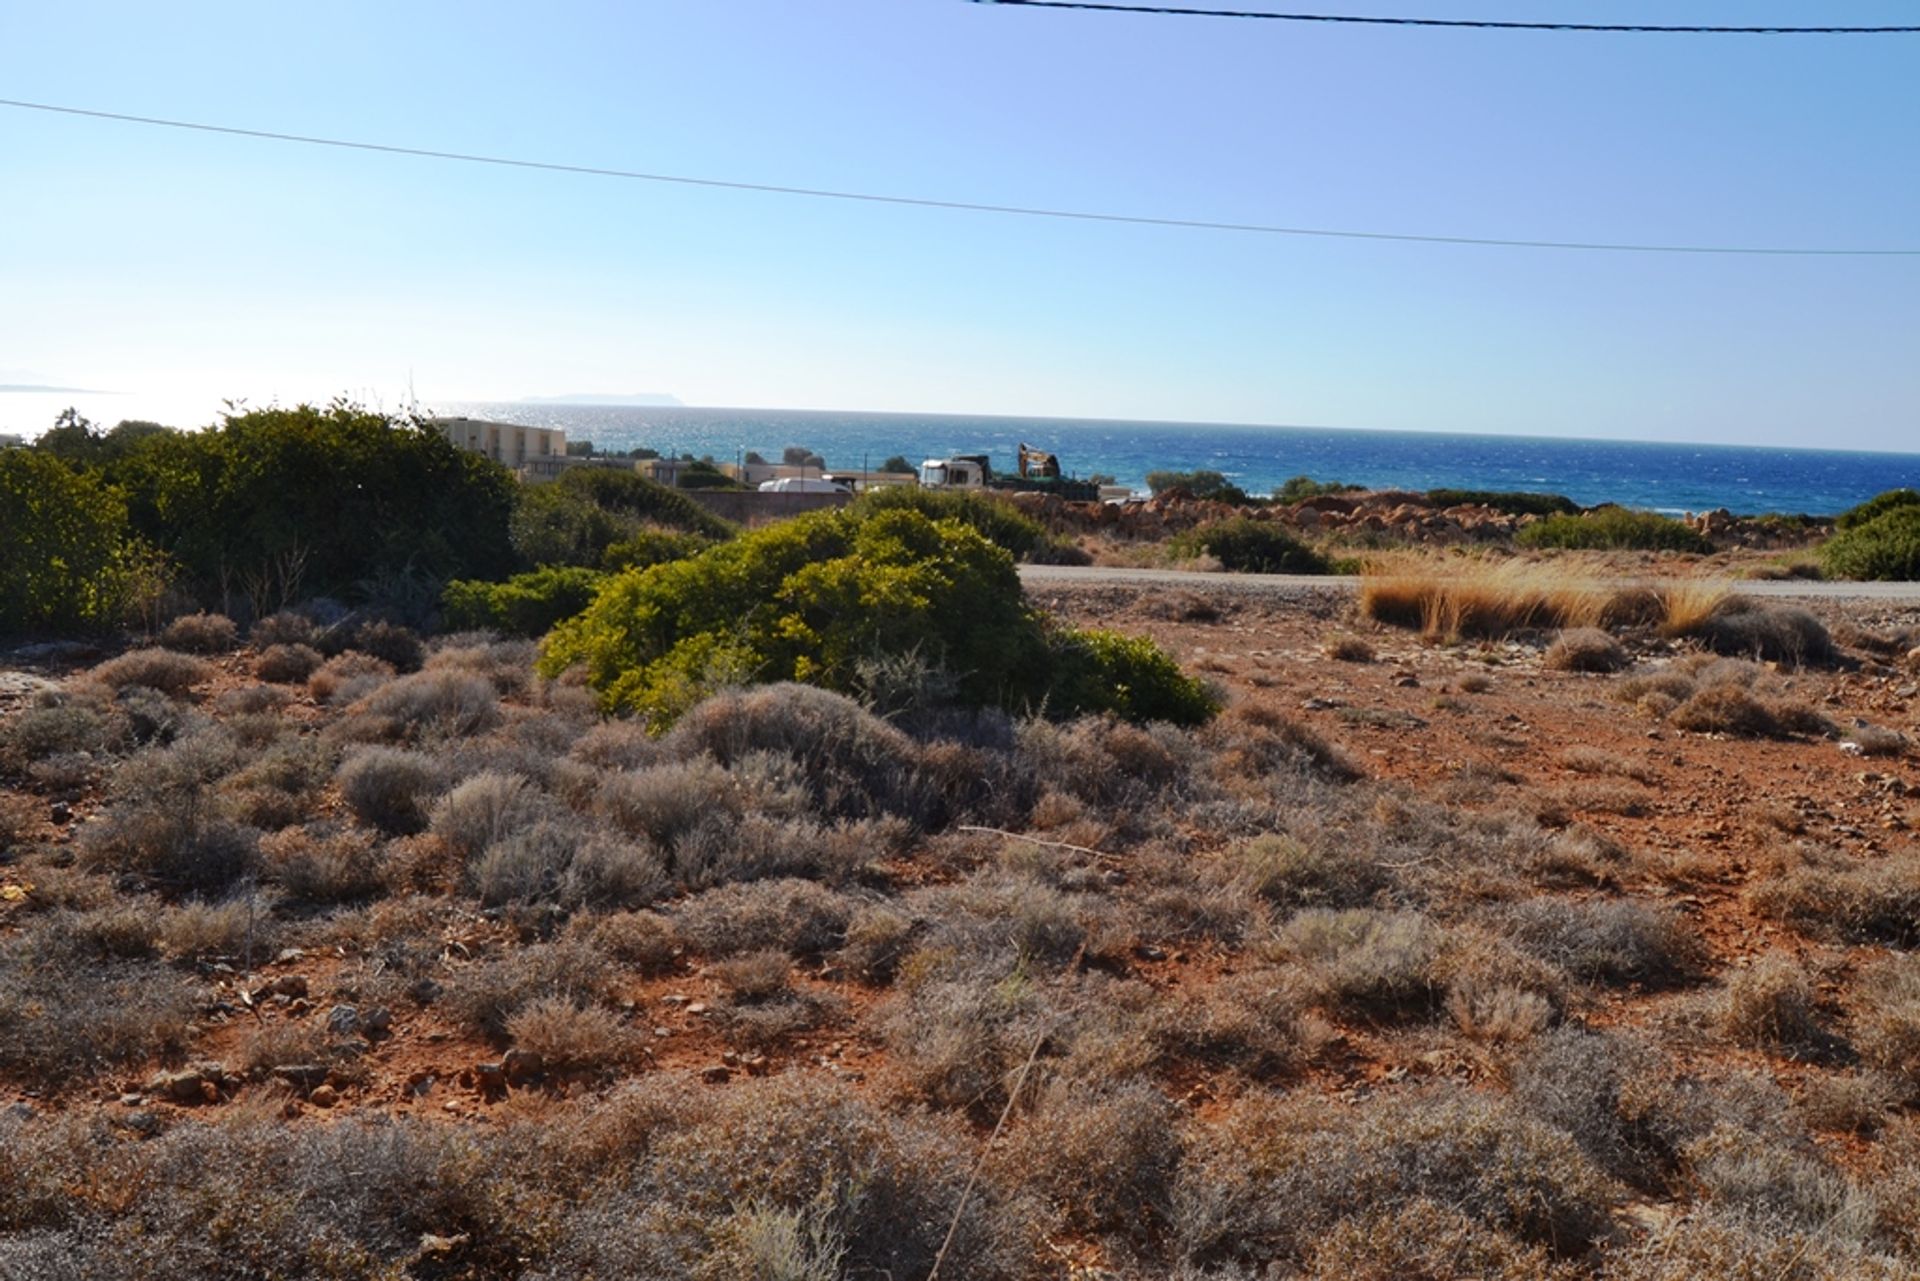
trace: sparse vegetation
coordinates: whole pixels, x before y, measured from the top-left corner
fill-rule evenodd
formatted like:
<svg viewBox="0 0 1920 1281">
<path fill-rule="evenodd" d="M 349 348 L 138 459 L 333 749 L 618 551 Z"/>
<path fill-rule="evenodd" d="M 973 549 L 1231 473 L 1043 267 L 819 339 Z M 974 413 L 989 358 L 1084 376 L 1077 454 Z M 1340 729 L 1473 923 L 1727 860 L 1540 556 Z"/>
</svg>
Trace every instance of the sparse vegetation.
<svg viewBox="0 0 1920 1281">
<path fill-rule="evenodd" d="M 1657 550 L 1704 554 L 1713 551 L 1711 542 L 1698 531 L 1678 520 L 1655 513 L 1616 507 L 1603 507 L 1575 514 L 1555 513 L 1522 528 L 1514 538 L 1522 547 L 1591 550 Z"/>
<path fill-rule="evenodd" d="M 1875 744 L 1900 748 L 1905 676 L 1820 667 L 1811 629 L 1693 594 L 1601 587 L 1569 571 L 1461 572 L 1495 604 L 1414 605 L 1415 624 L 1520 638 L 1382 653 L 1338 606 L 1219 593 L 1131 603 L 1109 590 L 1057 607 L 1076 620 L 1138 619 L 1172 648 L 1191 635 L 1225 660 L 1201 687 L 1146 641 L 1034 624 L 1050 700 L 954 699 L 955 669 L 932 652 L 851 654 L 851 693 L 787 680 L 694 691 L 670 727 L 606 718 L 576 672 L 534 673 L 535 644 L 484 632 L 429 640 L 327 604 L 259 621 L 234 657 L 138 650 L 0 699 L 0 993 L 0 1086 L 22 1101 L 0 1113 L 0 1273 L 154 1276 L 925 1276 L 953 1223 L 943 1275 L 1027 1281 L 1084 1258 L 1119 1275 L 1205 1281 L 1427 1277 L 1903 1276 L 1920 1267 L 1912 1100 L 1920 1095 L 1920 858 L 1905 846 L 1909 786 Z M 1834 635 L 1889 665 L 1912 647 L 1907 618 L 1888 610 Z M 1799 637 L 1798 665 L 1747 642 L 1707 647 L 1705 619 Z M 254 678 L 274 645 L 306 648 L 304 687 Z M 1010 561 L 965 524 L 954 557 Z M 1603 682 L 1540 673 L 1608 669 L 1630 652 L 1640 664 Z M 1766 743 L 1689 738 L 1691 728 L 1785 736 Z M 700 557 L 635 571 L 678 582 Z"/>
<path fill-rule="evenodd" d="M 1228 572 L 1280 574 L 1319 574 L 1329 572 L 1328 561 L 1277 522 L 1238 515 L 1230 519 L 1203 525 L 1174 537 L 1168 545 L 1176 556 L 1193 557 L 1203 554 L 1213 557 Z"/>
</svg>

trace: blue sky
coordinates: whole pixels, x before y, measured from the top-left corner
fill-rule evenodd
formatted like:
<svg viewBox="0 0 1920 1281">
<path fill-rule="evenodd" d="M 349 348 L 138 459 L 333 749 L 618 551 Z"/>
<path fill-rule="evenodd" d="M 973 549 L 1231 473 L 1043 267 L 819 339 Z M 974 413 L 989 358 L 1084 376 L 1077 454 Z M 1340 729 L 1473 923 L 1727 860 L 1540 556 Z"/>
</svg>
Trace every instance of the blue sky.
<svg viewBox="0 0 1920 1281">
<path fill-rule="evenodd" d="M 1920 258 L 1685 258 L 1294 239 L 855 205 L 340 152 L 4 110 L 0 117 L 0 381 L 111 389 L 114 397 L 0 395 L 0 430 L 36 430 L 67 399 L 100 416 L 206 421 L 225 397 L 451 401 L 581 392 L 667 391 L 695 404 L 1152 418 L 1913 449 L 1920 406 Z M 1920 248 L 1920 37 L 1635 37 L 1409 30 L 1033 11 L 942 0 L 644 0 L 623 4 L 91 4 L 0 9 L 0 96 L 277 130 L 708 177 L 1164 216 L 1488 237 Z M 1319 11 L 1615 21 L 1912 22 L 1905 2 L 1321 0 Z"/>
</svg>

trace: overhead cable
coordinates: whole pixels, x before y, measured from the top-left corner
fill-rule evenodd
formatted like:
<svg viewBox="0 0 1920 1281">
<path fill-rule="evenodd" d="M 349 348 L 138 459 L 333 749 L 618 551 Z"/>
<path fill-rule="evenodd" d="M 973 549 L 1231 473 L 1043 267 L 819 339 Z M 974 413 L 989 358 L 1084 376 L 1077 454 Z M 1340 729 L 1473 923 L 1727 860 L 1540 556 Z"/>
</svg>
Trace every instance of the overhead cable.
<svg viewBox="0 0 1920 1281">
<path fill-rule="evenodd" d="M 1920 26 L 1736 26 L 1592 23 L 1553 21 L 1515 21 L 1345 15 L 1113 3 L 1100 0 L 972 0 L 981 4 L 1051 9 L 1264 20 L 1301 23 L 1350 24 L 1385 26 L 1600 33 L 1747 35 L 1879 35 L 1920 33 Z"/>
<path fill-rule="evenodd" d="M 1708 255 L 1848 257 L 1920 257 L 1920 249 L 1628 243 L 1505 238 L 1332 229 L 1001 204 L 658 173 L 324 137 L 0 98 L 2 107 L 221 135 L 444 161 L 706 188 L 877 204 L 1048 219 L 1279 236 L 1568 251 Z"/>
</svg>

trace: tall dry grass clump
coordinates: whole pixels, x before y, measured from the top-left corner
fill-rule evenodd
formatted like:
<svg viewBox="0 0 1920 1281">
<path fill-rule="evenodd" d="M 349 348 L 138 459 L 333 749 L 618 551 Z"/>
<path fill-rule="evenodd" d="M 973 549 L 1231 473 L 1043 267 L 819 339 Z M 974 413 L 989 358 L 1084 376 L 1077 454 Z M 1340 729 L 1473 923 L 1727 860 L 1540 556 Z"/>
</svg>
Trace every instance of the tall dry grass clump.
<svg viewBox="0 0 1920 1281">
<path fill-rule="evenodd" d="M 1525 631 L 1600 626 L 1613 621 L 1610 611 L 1616 591 L 1562 567 L 1511 563 L 1462 573 L 1400 573 L 1363 579 L 1359 604 L 1362 615 L 1381 624 L 1416 630 L 1434 639 L 1494 639 Z"/>
</svg>

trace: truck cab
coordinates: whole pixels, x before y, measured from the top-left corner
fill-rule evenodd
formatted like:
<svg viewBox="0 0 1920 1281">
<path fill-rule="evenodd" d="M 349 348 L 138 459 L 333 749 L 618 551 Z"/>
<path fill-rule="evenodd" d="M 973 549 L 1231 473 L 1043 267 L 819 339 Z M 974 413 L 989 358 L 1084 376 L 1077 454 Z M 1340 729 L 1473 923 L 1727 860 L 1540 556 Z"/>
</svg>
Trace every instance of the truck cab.
<svg viewBox="0 0 1920 1281">
<path fill-rule="evenodd" d="M 987 487 L 990 477 L 989 465 L 984 458 L 975 456 L 957 456 L 941 460 L 931 459 L 923 461 L 919 470 L 919 482 L 922 487 L 945 489 L 981 489 Z"/>
</svg>

